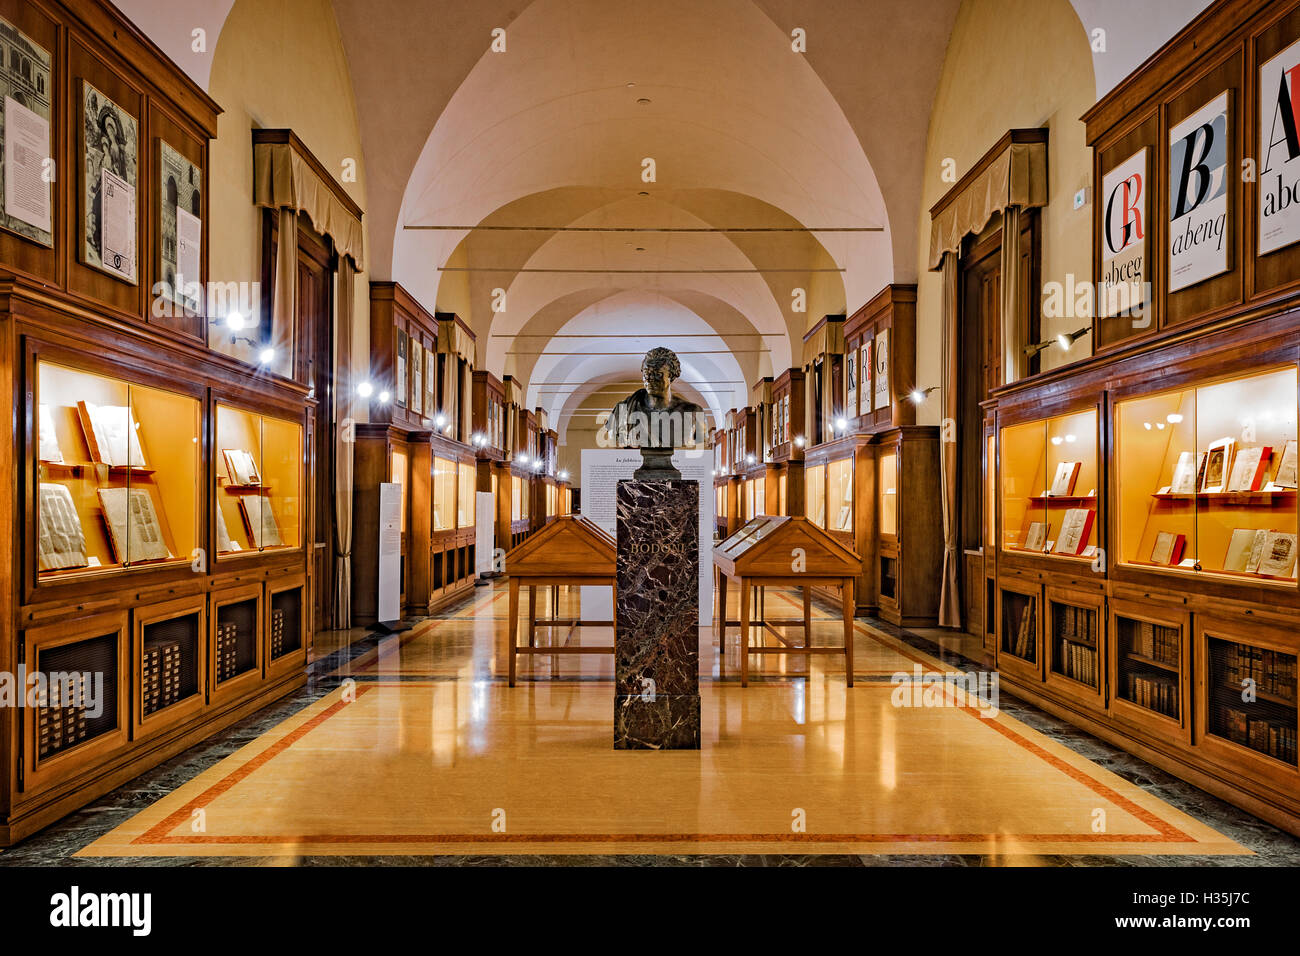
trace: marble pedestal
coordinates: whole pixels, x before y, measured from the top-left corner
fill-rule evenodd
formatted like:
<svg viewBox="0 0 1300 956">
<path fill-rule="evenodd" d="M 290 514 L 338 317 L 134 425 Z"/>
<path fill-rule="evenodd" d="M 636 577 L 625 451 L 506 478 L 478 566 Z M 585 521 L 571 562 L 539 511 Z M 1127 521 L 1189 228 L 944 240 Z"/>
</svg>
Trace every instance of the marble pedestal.
<svg viewBox="0 0 1300 956">
<path fill-rule="evenodd" d="M 614 749 L 700 749 L 699 648 L 699 486 L 694 480 L 619 480 L 616 495 L 617 521 Z"/>
</svg>

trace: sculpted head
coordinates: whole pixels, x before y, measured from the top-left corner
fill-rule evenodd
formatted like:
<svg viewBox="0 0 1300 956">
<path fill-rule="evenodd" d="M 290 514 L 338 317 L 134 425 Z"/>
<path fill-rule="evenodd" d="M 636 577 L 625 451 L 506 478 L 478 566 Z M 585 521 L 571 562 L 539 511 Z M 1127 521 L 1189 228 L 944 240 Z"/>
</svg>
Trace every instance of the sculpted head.
<svg viewBox="0 0 1300 956">
<path fill-rule="evenodd" d="M 644 387 L 651 396 L 660 400 L 666 400 L 671 390 L 671 382 L 680 377 L 681 373 L 680 362 L 672 350 L 662 347 L 656 347 L 648 352 L 643 360 L 641 369 Z"/>
</svg>

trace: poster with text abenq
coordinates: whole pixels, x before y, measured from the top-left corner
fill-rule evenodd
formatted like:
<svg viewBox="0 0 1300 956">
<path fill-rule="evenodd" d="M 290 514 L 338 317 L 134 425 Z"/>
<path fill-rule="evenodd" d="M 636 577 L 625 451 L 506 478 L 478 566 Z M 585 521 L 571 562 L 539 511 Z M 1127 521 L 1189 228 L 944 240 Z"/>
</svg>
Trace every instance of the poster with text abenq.
<svg viewBox="0 0 1300 956">
<path fill-rule="evenodd" d="M 1258 185 L 1259 207 L 1259 254 L 1269 253 L 1300 240 L 1300 104 L 1300 40 L 1264 64 L 1260 67 L 1260 153 Z"/>
<path fill-rule="evenodd" d="M 1178 291 L 1228 270 L 1227 254 L 1229 238 L 1227 234 L 1229 95 L 1227 90 L 1170 130 L 1169 212 L 1169 292 Z"/>
</svg>

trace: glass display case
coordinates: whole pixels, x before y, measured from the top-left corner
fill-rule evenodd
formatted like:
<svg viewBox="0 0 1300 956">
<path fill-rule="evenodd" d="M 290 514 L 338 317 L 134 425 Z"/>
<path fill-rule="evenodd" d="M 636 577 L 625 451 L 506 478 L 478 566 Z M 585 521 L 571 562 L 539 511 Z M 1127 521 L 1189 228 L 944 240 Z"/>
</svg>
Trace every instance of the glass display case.
<svg viewBox="0 0 1300 956">
<path fill-rule="evenodd" d="M 432 525 L 434 531 L 448 531 L 456 528 L 456 488 L 457 466 L 455 462 L 435 456 L 433 460 L 433 512 Z"/>
<path fill-rule="evenodd" d="M 828 462 L 825 467 L 827 480 L 826 497 L 826 517 L 828 522 L 825 526 L 828 530 L 852 533 L 854 529 L 854 505 L 853 496 L 854 460 L 851 456 Z"/>
<path fill-rule="evenodd" d="M 826 524 L 826 465 L 819 464 L 807 468 L 805 473 L 806 491 L 806 517 L 812 522 L 824 528 Z"/>
<path fill-rule="evenodd" d="M 879 530 L 882 535 L 896 536 L 898 532 L 898 456 L 896 452 L 891 451 L 882 453 L 879 459 L 879 473 L 878 490 L 879 494 L 878 521 Z"/>
<path fill-rule="evenodd" d="M 216 405 L 216 519 L 218 554 L 300 548 L 301 542 L 303 462 L 303 430 L 301 424 L 277 419 L 225 404 Z"/>
<path fill-rule="evenodd" d="M 457 526 L 461 528 L 473 528 L 475 524 L 475 466 L 471 463 L 461 462 L 458 466 L 457 501 Z"/>
<path fill-rule="evenodd" d="M 1096 408 L 1001 428 L 1002 550 L 1029 552 L 1063 557 L 1091 559 L 1096 552 L 1099 530 L 1097 515 L 1098 464 L 1098 417 Z"/>
<path fill-rule="evenodd" d="M 407 531 L 408 500 L 407 495 L 407 480 L 409 461 L 409 456 L 405 451 L 398 449 L 393 449 L 390 459 L 390 469 L 391 481 L 398 484 L 400 488 L 401 503 L 400 530 L 403 534 Z"/>
<path fill-rule="evenodd" d="M 1208 573 L 1231 578 L 1290 583 L 1296 579 L 1297 369 L 1293 366 L 1117 401 L 1115 413 L 1116 508 L 1118 519 L 1118 560 L 1122 565 L 1161 568 L 1187 574 Z"/>
<path fill-rule="evenodd" d="M 202 484 L 202 404 L 195 398 L 42 361 L 37 366 L 36 462 L 37 556 L 39 581 L 146 565 L 189 564 L 201 542 L 199 490 Z"/>
</svg>

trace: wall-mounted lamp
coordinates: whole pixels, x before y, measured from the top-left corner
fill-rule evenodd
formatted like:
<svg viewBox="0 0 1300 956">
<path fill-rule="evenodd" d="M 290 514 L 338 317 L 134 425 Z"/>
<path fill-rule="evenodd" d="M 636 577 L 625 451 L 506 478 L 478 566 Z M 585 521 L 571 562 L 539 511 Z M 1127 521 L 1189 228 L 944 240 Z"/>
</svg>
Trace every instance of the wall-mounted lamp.
<svg viewBox="0 0 1300 956">
<path fill-rule="evenodd" d="M 371 383 L 367 381 L 363 381 L 356 386 L 356 391 L 359 396 L 363 398 L 368 398 L 373 392 L 373 387 Z"/>
<path fill-rule="evenodd" d="M 260 363 L 264 365 L 270 364 L 276 358 L 276 352 L 274 348 L 270 347 L 264 347 L 259 354 Z"/>
<path fill-rule="evenodd" d="M 914 404 L 919 405 L 925 401 L 929 394 L 939 389 L 939 386 L 931 386 L 923 389 L 917 388 L 910 393 L 909 398 Z"/>
<path fill-rule="evenodd" d="M 747 454 L 745 459 L 747 464 L 751 465 L 755 463 L 756 460 L 754 454 Z"/>
<path fill-rule="evenodd" d="M 558 480 L 563 481 L 568 481 L 569 477 L 569 473 L 565 470 L 561 470 L 557 476 Z"/>
<path fill-rule="evenodd" d="M 389 403 L 391 399 L 391 393 L 387 390 L 382 390 L 378 396 L 378 400 L 381 404 L 385 404 Z"/>
<path fill-rule="evenodd" d="M 803 448 L 805 444 L 805 440 L 802 435 L 794 437 L 793 442 L 796 447 Z"/>
<path fill-rule="evenodd" d="M 1032 357 L 1054 345 L 1068 352 L 1076 341 L 1091 332 L 1091 327 L 1085 327 L 1068 334 L 1064 333 L 1058 335 L 1052 339 L 1047 340 L 1031 345 L 1025 346 L 1023 350 L 1026 356 Z"/>
</svg>

